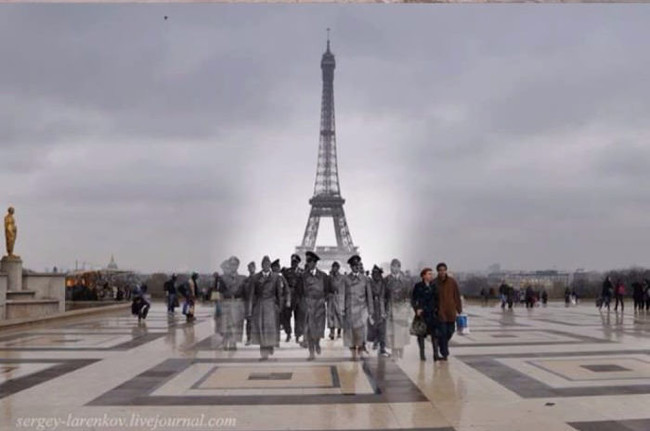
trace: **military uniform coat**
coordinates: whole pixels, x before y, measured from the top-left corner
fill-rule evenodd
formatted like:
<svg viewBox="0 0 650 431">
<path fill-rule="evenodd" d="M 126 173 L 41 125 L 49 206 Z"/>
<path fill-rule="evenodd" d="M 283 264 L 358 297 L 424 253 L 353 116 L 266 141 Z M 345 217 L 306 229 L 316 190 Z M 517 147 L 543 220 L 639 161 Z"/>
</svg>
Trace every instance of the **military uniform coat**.
<svg viewBox="0 0 650 431">
<path fill-rule="evenodd" d="M 303 327 L 305 340 L 316 341 L 324 337 L 326 318 L 326 297 L 331 291 L 329 276 L 322 271 L 316 269 L 313 273 L 305 270 L 300 277 L 297 290 L 302 299 L 302 303 L 304 306 L 304 314 Z"/>
<path fill-rule="evenodd" d="M 362 345 L 365 341 L 367 337 L 367 322 L 368 316 L 374 314 L 374 309 L 372 297 L 372 293 L 369 280 L 364 274 L 355 275 L 351 273 L 343 277 L 345 293 L 344 300 L 344 347 L 357 347 Z"/>
<path fill-rule="evenodd" d="M 335 275 L 330 274 L 331 291 L 327 298 L 327 319 L 329 328 L 337 328 L 335 329 L 343 328 L 343 322 L 342 318 L 344 301 L 345 294 L 344 277 L 342 274 L 338 273 Z"/>
<path fill-rule="evenodd" d="M 227 274 L 220 277 L 220 282 L 217 289 L 221 294 L 222 298 L 221 303 L 221 313 L 218 323 L 220 329 L 219 331 L 225 338 L 229 338 L 232 341 L 241 342 L 243 337 L 243 326 L 246 313 L 246 303 L 245 299 L 246 295 L 245 287 L 246 277 L 238 274 L 231 275 Z"/>
<path fill-rule="evenodd" d="M 294 317 L 294 326 L 295 324 L 294 332 L 297 339 L 304 334 L 303 326 L 305 318 L 305 306 L 299 287 L 298 289 L 299 282 L 304 272 L 301 268 L 287 268 L 283 270 L 283 274 L 289 285 L 290 299 L 291 303 L 290 304 Z M 290 314 L 289 316 L 288 315 L 290 321 Z"/>
<path fill-rule="evenodd" d="M 390 348 L 402 348 L 410 342 L 410 325 L 414 314 L 411 305 L 411 280 L 403 273 L 401 272 L 396 275 L 390 274 L 385 278 L 385 285 L 387 293 L 387 306 L 386 310 L 387 320 L 387 346 Z"/>
<path fill-rule="evenodd" d="M 371 288 L 374 312 L 371 314 L 373 318 L 373 322 L 368 321 L 367 340 L 370 341 L 382 341 L 381 339 L 385 331 L 385 315 L 386 291 L 383 278 L 376 280 L 369 277 L 370 288 Z"/>
<path fill-rule="evenodd" d="M 284 276 L 281 271 L 276 273 L 280 279 L 281 287 L 281 299 L 279 308 L 278 319 L 278 344 L 280 340 L 280 332 L 284 323 L 283 320 L 283 313 L 287 304 L 290 303 L 291 296 L 290 291 L 289 284 L 287 280 Z"/>
<path fill-rule="evenodd" d="M 254 276 L 252 284 L 251 295 L 251 305 L 252 309 L 250 313 L 252 322 L 251 343 L 263 347 L 275 347 L 279 346 L 279 313 L 282 300 L 282 282 L 279 274 L 271 272 L 266 276 L 261 272 Z"/>
</svg>

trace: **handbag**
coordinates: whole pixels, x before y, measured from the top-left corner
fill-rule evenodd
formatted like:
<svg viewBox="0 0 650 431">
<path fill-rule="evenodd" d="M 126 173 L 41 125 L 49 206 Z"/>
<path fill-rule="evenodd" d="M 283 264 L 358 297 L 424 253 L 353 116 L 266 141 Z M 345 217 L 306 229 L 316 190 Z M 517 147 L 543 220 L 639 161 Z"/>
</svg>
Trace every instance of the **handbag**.
<svg viewBox="0 0 650 431">
<path fill-rule="evenodd" d="M 428 329 L 427 325 L 422 316 L 416 315 L 414 318 L 410 327 L 410 334 L 414 336 L 422 337 L 427 335 Z"/>
</svg>

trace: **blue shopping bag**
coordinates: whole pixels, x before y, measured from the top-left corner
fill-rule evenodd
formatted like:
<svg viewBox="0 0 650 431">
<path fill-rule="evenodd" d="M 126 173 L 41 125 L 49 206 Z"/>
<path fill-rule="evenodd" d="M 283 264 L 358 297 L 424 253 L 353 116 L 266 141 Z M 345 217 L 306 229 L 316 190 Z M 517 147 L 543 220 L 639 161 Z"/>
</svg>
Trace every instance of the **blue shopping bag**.
<svg viewBox="0 0 650 431">
<path fill-rule="evenodd" d="M 461 334 L 465 334 L 469 332 L 468 322 L 468 318 L 466 314 L 459 314 L 456 319 L 456 323 L 457 331 Z"/>
</svg>

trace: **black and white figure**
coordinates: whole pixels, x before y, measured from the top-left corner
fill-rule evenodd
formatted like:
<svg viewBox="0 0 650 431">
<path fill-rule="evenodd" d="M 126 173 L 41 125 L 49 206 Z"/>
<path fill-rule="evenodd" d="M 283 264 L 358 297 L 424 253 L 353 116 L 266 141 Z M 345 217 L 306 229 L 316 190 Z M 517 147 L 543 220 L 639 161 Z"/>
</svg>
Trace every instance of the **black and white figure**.
<svg viewBox="0 0 650 431">
<path fill-rule="evenodd" d="M 282 274 L 280 260 L 276 258 L 271 264 L 271 269 L 273 273 L 277 275 L 280 279 L 281 285 L 281 300 L 280 307 L 278 315 L 278 332 L 277 336 L 278 346 L 280 341 L 281 337 L 280 331 L 283 329 L 282 312 L 290 303 L 290 292 L 288 282 Z"/>
<path fill-rule="evenodd" d="M 246 314 L 245 289 L 245 276 L 238 274 L 238 270 L 240 262 L 238 258 L 234 256 L 221 263 L 223 274 L 220 278 L 221 282 L 218 287 L 221 298 L 221 314 L 218 323 L 221 329 L 220 332 L 224 338 L 223 348 L 226 350 L 236 350 L 236 344 L 243 342 L 243 336 L 244 322 Z"/>
<path fill-rule="evenodd" d="M 372 269 L 370 283 L 372 293 L 374 313 L 369 317 L 368 326 L 368 342 L 373 342 L 373 351 L 380 347 L 379 356 L 388 356 L 386 349 L 386 313 L 387 293 L 383 277 L 383 270 L 375 265 Z"/>
<path fill-rule="evenodd" d="M 251 317 L 248 310 L 251 310 L 251 294 L 254 278 L 256 271 L 256 265 L 254 261 L 250 261 L 247 267 L 248 271 L 248 276 L 245 281 L 244 285 L 245 305 L 246 315 L 245 322 L 245 326 L 246 340 L 245 345 L 251 345 L 251 336 L 252 324 Z"/>
<path fill-rule="evenodd" d="M 401 261 L 395 258 L 391 261 L 390 274 L 385 278 L 386 298 L 386 336 L 387 346 L 391 349 L 391 353 L 400 359 L 403 355 L 404 347 L 410 343 L 410 324 L 413 314 L 410 302 L 412 285 L 410 280 L 401 269 Z"/>
<path fill-rule="evenodd" d="M 337 262 L 333 262 L 330 273 L 330 279 L 331 291 L 327 298 L 327 318 L 329 331 L 329 338 L 332 340 L 341 338 L 341 334 L 343 325 L 343 310 L 345 289 L 343 282 L 343 276 L 340 272 L 340 264 Z"/>
<path fill-rule="evenodd" d="M 278 274 L 271 271 L 271 261 L 268 256 L 264 256 L 261 264 L 263 269 L 255 275 L 253 282 L 251 293 L 251 308 L 250 313 L 252 322 L 251 339 L 251 343 L 260 346 L 261 360 L 267 360 L 269 356 L 274 353 L 274 348 L 279 346 L 278 334 L 279 332 L 279 313 L 282 302 L 282 281 Z"/>
<path fill-rule="evenodd" d="M 288 284 L 289 295 L 289 304 L 284 306 L 281 312 L 281 325 L 286 335 L 285 341 L 287 342 L 291 341 L 292 329 L 291 321 L 293 316 L 296 327 L 298 326 L 299 317 L 298 314 L 300 308 L 300 316 L 302 319 L 302 311 L 297 303 L 299 299 L 296 290 L 298 279 L 302 275 L 302 270 L 299 266 L 302 259 L 296 254 L 291 255 L 291 263 L 289 268 L 283 268 L 281 272 Z M 296 337 L 302 334 L 302 323 L 300 331 L 296 330 Z"/>
<path fill-rule="evenodd" d="M 315 253 L 308 251 L 306 254 L 306 262 L 304 271 L 299 279 L 298 290 L 303 299 L 305 315 L 303 323 L 304 333 L 304 340 L 307 344 L 309 351 L 308 361 L 315 359 L 315 354 L 321 354 L 320 340 L 324 337 L 326 320 L 326 297 L 331 293 L 330 281 L 328 275 L 317 268 L 317 262 L 321 259 Z"/>
<path fill-rule="evenodd" d="M 361 259 L 358 255 L 354 255 L 347 261 L 350 266 L 351 272 L 344 277 L 344 286 L 345 290 L 344 303 L 344 313 L 343 317 L 344 325 L 344 346 L 351 349 L 353 360 L 357 360 L 359 356 L 363 356 L 368 353 L 365 346 L 365 342 L 367 337 L 367 323 L 370 316 L 374 315 L 374 308 L 372 296 L 372 292 L 368 278 L 364 275 L 361 263 Z"/>
</svg>

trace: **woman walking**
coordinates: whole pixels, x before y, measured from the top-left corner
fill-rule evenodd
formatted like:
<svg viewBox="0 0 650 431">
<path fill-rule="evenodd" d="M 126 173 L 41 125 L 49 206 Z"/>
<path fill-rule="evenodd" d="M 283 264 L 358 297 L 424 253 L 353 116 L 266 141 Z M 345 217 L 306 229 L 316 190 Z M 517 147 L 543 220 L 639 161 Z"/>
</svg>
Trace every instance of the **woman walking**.
<svg viewBox="0 0 650 431">
<path fill-rule="evenodd" d="M 424 351 L 425 339 L 427 335 L 431 336 L 434 357 L 433 358 L 434 362 L 441 359 L 439 352 L 436 338 L 437 334 L 439 303 L 438 291 L 437 287 L 433 282 L 434 277 L 432 268 L 425 268 L 420 272 L 421 281 L 415 285 L 412 293 L 411 302 L 412 307 L 416 315 L 422 317 L 426 323 L 427 327 L 426 335 L 418 336 L 417 339 L 421 361 L 426 361 L 426 357 Z"/>
</svg>

